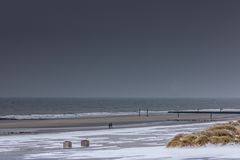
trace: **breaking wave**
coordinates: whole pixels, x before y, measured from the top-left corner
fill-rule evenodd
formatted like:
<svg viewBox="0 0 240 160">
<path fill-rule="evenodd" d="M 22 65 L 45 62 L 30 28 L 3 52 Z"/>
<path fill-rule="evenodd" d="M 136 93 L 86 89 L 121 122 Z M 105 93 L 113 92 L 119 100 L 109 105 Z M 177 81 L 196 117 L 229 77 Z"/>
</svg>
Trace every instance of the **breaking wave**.
<svg viewBox="0 0 240 160">
<path fill-rule="evenodd" d="M 138 112 L 93 112 L 91 113 L 79 113 L 55 114 L 37 114 L 19 115 L 8 115 L 0 116 L 0 119 L 13 120 L 32 120 L 49 119 L 73 119 L 85 117 L 98 117 L 115 116 L 121 116 L 134 115 L 138 115 Z M 167 113 L 167 111 L 149 111 L 149 114 L 160 114 Z M 143 115 L 146 114 L 146 111 L 141 111 L 142 116 Z"/>
</svg>

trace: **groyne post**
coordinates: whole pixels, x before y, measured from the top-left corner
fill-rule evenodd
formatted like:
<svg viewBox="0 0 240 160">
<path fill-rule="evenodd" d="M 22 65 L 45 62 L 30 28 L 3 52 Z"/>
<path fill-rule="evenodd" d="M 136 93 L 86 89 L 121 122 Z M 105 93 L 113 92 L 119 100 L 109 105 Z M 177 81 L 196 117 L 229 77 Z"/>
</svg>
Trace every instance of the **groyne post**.
<svg viewBox="0 0 240 160">
<path fill-rule="evenodd" d="M 147 108 L 146 114 L 147 118 L 149 115 L 148 114 L 148 110 Z"/>
<path fill-rule="evenodd" d="M 212 111 L 210 114 L 210 119 L 212 122 Z"/>
<path fill-rule="evenodd" d="M 140 118 L 141 115 L 141 108 L 139 108 L 139 113 L 138 114 Z"/>
</svg>

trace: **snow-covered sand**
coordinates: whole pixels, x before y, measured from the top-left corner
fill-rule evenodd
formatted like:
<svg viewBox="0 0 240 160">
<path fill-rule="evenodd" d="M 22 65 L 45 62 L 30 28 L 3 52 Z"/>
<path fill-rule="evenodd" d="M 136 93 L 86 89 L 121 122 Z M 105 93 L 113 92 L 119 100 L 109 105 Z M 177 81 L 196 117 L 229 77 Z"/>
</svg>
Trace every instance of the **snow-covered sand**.
<svg viewBox="0 0 240 160">
<path fill-rule="evenodd" d="M 240 155 L 239 149 L 240 145 L 214 146 L 210 146 L 197 148 L 173 149 L 169 149 L 164 146 L 167 141 L 176 134 L 190 132 L 202 129 L 210 125 L 212 123 L 200 123 L 198 124 L 188 124 L 165 126 L 156 126 L 133 128 L 106 129 L 100 130 L 78 131 L 73 132 L 51 133 L 47 133 L 32 135 L 23 135 L 1 136 L 0 139 L 0 159 L 7 160 L 23 160 L 27 159 L 38 160 L 46 159 L 50 160 L 63 159 L 69 160 L 74 159 L 97 159 L 133 160 L 144 160 L 142 159 L 153 160 L 170 159 L 177 160 L 204 159 L 208 160 L 225 159 L 239 159 Z M 68 149 L 66 150 L 62 149 L 62 142 L 65 140 L 71 140 L 73 143 L 73 149 Z M 92 145 L 88 148 L 80 148 L 80 141 L 83 139 L 89 139 Z"/>
</svg>

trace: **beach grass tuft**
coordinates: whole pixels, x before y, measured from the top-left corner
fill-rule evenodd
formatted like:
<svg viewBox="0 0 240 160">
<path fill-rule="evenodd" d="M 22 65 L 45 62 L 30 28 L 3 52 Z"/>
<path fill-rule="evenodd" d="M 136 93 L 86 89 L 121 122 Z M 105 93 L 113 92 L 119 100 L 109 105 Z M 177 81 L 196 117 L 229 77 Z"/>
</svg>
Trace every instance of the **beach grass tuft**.
<svg viewBox="0 0 240 160">
<path fill-rule="evenodd" d="M 166 145 L 168 148 L 177 147 L 191 147 L 204 146 L 208 144 L 215 144 L 220 145 L 240 143 L 240 121 L 231 121 L 231 122 L 219 124 L 214 125 L 209 127 L 202 131 L 188 134 L 179 134 L 172 138 Z"/>
</svg>

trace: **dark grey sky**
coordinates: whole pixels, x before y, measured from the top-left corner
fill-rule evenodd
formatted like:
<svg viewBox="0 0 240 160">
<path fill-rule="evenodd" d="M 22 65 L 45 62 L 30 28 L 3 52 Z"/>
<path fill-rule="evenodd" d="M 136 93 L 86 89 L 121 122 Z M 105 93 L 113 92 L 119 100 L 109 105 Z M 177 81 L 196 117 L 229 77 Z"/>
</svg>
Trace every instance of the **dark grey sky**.
<svg viewBox="0 0 240 160">
<path fill-rule="evenodd" d="M 58 0 L 20 1 L 5 0 L 0 2 L 0 97 L 12 96 L 55 97 L 165 97 L 240 97 L 240 1 L 228 0 L 164 0 L 160 1 L 154 0 L 126 0 L 110 1 L 102 0 L 62 1 Z"/>
</svg>

